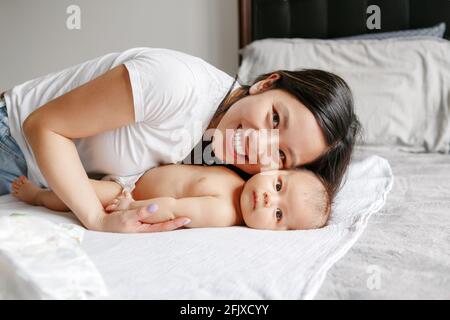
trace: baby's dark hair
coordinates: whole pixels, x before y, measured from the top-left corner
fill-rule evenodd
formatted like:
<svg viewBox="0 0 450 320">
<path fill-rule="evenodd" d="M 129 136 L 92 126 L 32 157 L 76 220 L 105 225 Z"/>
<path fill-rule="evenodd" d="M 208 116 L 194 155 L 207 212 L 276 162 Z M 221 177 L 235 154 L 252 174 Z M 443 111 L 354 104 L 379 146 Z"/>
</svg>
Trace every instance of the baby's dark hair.
<svg viewBox="0 0 450 320">
<path fill-rule="evenodd" d="M 324 227 L 327 223 L 329 219 L 331 213 L 332 201 L 332 192 L 330 188 L 328 183 L 321 177 L 313 172 L 309 170 L 301 168 L 303 169 L 296 169 L 295 171 L 307 172 L 312 175 L 320 181 L 320 187 L 314 189 L 307 193 L 307 197 L 305 200 L 308 205 L 308 210 L 312 210 L 312 213 L 315 218 L 314 225 L 312 225 L 310 229 L 316 229 Z"/>
</svg>

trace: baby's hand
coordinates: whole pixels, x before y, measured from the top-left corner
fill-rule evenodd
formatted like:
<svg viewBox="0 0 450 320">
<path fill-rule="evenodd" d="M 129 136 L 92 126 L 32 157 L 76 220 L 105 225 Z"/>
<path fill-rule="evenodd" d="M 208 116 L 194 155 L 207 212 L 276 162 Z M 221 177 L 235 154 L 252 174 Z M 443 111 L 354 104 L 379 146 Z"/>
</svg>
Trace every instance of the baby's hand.
<svg viewBox="0 0 450 320">
<path fill-rule="evenodd" d="M 131 209 L 130 206 L 135 200 L 132 197 L 130 192 L 124 189 L 120 195 L 114 199 L 109 202 L 105 207 L 105 211 L 109 212 L 116 211 L 127 210 Z"/>
</svg>

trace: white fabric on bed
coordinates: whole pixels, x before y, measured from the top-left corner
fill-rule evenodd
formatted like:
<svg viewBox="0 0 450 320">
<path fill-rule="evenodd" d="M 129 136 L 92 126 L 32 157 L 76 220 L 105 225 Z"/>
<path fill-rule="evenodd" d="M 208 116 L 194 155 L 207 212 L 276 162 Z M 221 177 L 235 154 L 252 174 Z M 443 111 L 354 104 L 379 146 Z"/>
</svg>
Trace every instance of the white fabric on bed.
<svg viewBox="0 0 450 320">
<path fill-rule="evenodd" d="M 0 216 L 0 300 L 5 299 L 85 299 L 100 298 L 107 295 L 106 287 L 102 278 L 98 271 L 80 246 L 84 231 L 82 227 L 71 224 L 62 224 L 58 225 L 40 217 L 18 214 L 12 214 L 8 216 Z"/>
<path fill-rule="evenodd" d="M 349 178 L 333 207 L 333 216 L 328 226 L 319 230 L 281 232 L 257 230 L 242 227 L 220 228 L 186 229 L 170 232 L 147 234 L 113 234 L 86 231 L 83 246 L 103 276 L 112 298 L 145 299 L 309 299 L 314 297 L 330 267 L 348 251 L 362 233 L 371 215 L 382 208 L 393 181 L 390 165 L 383 158 L 372 156 L 362 161 L 352 164 L 349 170 Z M 10 195 L 0 198 L 0 215 L 8 214 L 13 211 L 34 214 L 58 221 L 74 220 L 65 214 L 57 213 L 51 217 L 51 211 L 44 208 L 33 207 L 15 202 Z"/>
<path fill-rule="evenodd" d="M 322 69 L 338 74 L 349 84 L 355 99 L 355 111 L 363 126 L 363 143 L 379 145 L 399 145 L 412 150 L 420 150 L 449 152 L 450 142 L 450 41 L 429 37 L 376 40 L 338 40 L 296 39 L 266 39 L 255 41 L 241 50 L 243 61 L 239 70 L 239 76 L 245 82 L 251 81 L 258 75 L 280 69 L 294 70 L 304 68 Z"/>
</svg>

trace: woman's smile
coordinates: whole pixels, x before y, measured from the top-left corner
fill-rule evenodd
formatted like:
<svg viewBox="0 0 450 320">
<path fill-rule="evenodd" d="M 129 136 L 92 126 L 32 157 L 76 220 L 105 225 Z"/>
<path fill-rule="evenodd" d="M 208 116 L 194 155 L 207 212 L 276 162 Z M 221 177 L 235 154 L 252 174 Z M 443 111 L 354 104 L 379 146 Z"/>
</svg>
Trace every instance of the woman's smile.
<svg viewBox="0 0 450 320">
<path fill-rule="evenodd" d="M 226 129 L 226 142 L 228 153 L 235 161 L 239 160 L 239 163 L 241 163 L 248 160 L 248 152 L 249 154 L 248 145 L 248 139 L 244 133 L 244 130 L 242 129 L 242 125 L 240 125 L 234 130 Z"/>
<path fill-rule="evenodd" d="M 246 139 L 242 126 L 239 126 L 237 130 L 235 131 L 233 139 L 233 143 L 234 151 L 238 154 L 242 156 L 247 156 Z"/>
</svg>

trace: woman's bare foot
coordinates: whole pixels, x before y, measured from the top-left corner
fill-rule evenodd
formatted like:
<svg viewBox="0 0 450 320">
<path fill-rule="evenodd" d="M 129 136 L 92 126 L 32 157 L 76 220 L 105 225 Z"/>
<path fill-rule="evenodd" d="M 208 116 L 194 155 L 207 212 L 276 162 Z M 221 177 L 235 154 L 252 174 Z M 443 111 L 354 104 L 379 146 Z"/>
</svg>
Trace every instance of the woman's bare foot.
<svg viewBox="0 0 450 320">
<path fill-rule="evenodd" d="M 25 176 L 21 176 L 12 182 L 12 194 L 17 198 L 29 204 L 33 205 L 37 205 L 36 199 L 38 194 L 42 189 L 38 187 L 27 179 Z"/>
</svg>

